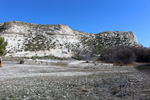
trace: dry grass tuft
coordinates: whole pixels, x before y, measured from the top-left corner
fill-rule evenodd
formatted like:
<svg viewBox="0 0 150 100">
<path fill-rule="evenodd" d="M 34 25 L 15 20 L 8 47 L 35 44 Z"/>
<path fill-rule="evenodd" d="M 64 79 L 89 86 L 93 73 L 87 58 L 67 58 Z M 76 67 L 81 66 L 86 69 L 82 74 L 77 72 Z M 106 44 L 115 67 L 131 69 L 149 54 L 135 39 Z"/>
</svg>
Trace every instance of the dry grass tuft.
<svg viewBox="0 0 150 100">
<path fill-rule="evenodd" d="M 67 67 L 68 65 L 68 63 L 66 62 L 55 62 L 57 63 L 54 62 L 50 64 L 53 66 L 58 66 Z"/>
</svg>

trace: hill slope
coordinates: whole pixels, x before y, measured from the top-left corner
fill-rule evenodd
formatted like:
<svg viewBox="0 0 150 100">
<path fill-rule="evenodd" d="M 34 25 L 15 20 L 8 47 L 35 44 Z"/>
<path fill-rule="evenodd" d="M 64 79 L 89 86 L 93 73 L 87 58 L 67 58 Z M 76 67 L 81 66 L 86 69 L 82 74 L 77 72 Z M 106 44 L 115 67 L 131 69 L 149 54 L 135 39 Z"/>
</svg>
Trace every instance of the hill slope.
<svg viewBox="0 0 150 100">
<path fill-rule="evenodd" d="M 10 21 L 12 22 L 7 22 L 0 24 L 0 35 L 6 39 L 4 40 L 8 41 L 8 44 L 7 49 L 8 53 L 7 56 L 17 56 L 21 57 L 26 56 L 26 57 L 39 56 L 51 56 L 51 55 L 59 57 L 65 57 L 67 58 L 73 56 L 75 50 L 81 50 L 89 46 L 89 42 L 93 41 L 95 42 L 94 46 L 100 45 L 103 47 L 113 46 L 116 45 L 135 46 L 142 46 L 137 42 L 137 38 L 136 35 L 132 32 L 108 31 L 97 34 L 88 33 L 77 31 L 66 25 L 61 24 L 57 25 L 45 25 L 28 23 L 17 21 Z"/>
</svg>

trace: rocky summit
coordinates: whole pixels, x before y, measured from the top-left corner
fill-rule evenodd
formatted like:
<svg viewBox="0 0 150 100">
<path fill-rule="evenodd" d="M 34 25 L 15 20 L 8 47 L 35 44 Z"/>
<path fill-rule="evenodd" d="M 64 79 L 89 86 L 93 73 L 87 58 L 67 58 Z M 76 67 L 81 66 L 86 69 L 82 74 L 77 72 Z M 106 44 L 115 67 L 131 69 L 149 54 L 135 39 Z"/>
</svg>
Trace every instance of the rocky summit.
<svg viewBox="0 0 150 100">
<path fill-rule="evenodd" d="M 107 31 L 100 33 L 97 34 L 87 33 L 75 30 L 70 27 L 66 25 L 61 24 L 57 25 L 46 25 L 38 24 L 28 23 L 17 21 L 12 21 L 10 22 L 5 22 L 0 24 L 0 34 L 2 38 L 3 36 L 7 42 L 8 40 L 7 52 L 9 53 L 5 56 L 22 57 L 42 56 L 54 56 L 59 57 L 68 58 L 73 56 L 75 50 L 81 50 L 92 45 L 89 45 L 91 41 L 95 42 L 94 46 L 101 45 L 102 48 L 105 47 L 120 45 L 137 47 L 142 46 L 142 45 L 137 42 L 137 38 L 135 34 L 134 33 L 129 31 L 125 32 L 119 31 Z"/>
</svg>

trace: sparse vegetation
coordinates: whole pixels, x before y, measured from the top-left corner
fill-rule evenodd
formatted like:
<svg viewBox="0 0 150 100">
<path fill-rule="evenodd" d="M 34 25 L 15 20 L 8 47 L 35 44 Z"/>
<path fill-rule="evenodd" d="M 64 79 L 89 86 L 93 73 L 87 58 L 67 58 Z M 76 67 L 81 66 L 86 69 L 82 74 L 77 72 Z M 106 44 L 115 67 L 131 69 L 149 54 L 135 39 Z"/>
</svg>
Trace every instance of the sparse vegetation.
<svg viewBox="0 0 150 100">
<path fill-rule="evenodd" d="M 150 50 L 147 48 L 143 48 L 145 47 L 141 48 L 132 48 L 132 49 L 136 56 L 136 61 L 139 62 L 150 62 Z"/>
<path fill-rule="evenodd" d="M 54 63 L 55 62 L 51 63 L 52 66 L 56 66 L 67 67 L 68 63 L 66 62 L 56 62 Z"/>
<path fill-rule="evenodd" d="M 117 47 L 112 47 L 103 49 L 101 56 L 101 60 L 106 61 L 104 62 L 112 63 L 125 64 L 129 64 L 134 62 L 136 58 L 135 54 L 134 53 L 130 48 L 121 46 L 115 46 Z"/>
<path fill-rule="evenodd" d="M 24 63 L 24 59 L 21 59 L 19 63 L 22 64 Z"/>
<path fill-rule="evenodd" d="M 73 58 L 77 59 L 78 60 L 84 60 L 88 61 L 93 59 L 93 58 L 96 53 L 96 49 L 94 47 L 90 46 L 90 47 L 82 49 L 83 50 L 75 50 L 75 53 Z"/>
<path fill-rule="evenodd" d="M 5 56 L 7 54 L 6 47 L 8 44 L 8 42 L 3 39 L 5 38 L 1 37 L 0 38 L 0 68 L 2 65 L 2 56 Z"/>
<path fill-rule="evenodd" d="M 140 62 L 150 62 L 150 52 L 148 48 L 140 47 L 135 48 L 137 47 L 130 47 L 116 46 L 117 47 L 112 47 L 103 49 L 103 51 L 101 55 L 101 60 L 106 61 L 104 62 L 115 63 L 121 64 L 122 62 L 122 66 L 124 64 L 129 64 L 135 62 L 133 61 Z"/>
<path fill-rule="evenodd" d="M 87 46 L 90 50 L 92 47 L 92 51 L 90 52 L 92 52 L 96 55 L 100 54 L 102 50 L 103 47 L 101 41 L 102 39 L 100 37 L 96 36 L 94 40 L 92 36 L 89 37 L 91 38 L 83 36 L 82 39 L 82 41 L 83 45 Z M 82 51 L 84 51 L 83 49 Z"/>
<path fill-rule="evenodd" d="M 7 54 L 6 47 L 8 43 L 9 42 L 5 41 L 3 37 L 0 37 L 0 56 L 5 56 Z"/>
<path fill-rule="evenodd" d="M 25 44 L 25 51 L 36 51 L 49 49 L 48 46 L 48 44 L 49 42 L 46 43 L 46 41 L 45 43 L 46 37 L 42 35 L 33 34 L 36 36 L 31 38 L 32 37 L 27 37 L 32 39 L 27 40 Z M 29 33 L 27 34 L 31 34 L 33 33 Z"/>
<path fill-rule="evenodd" d="M 29 33 L 25 35 L 25 51 L 32 51 L 48 50 L 58 48 L 60 49 L 67 48 L 67 52 L 75 49 L 76 51 L 75 58 L 79 60 L 85 59 L 87 63 L 80 61 L 79 65 L 75 62 L 67 61 L 65 60 L 69 58 L 61 58 L 53 56 L 47 56 L 46 51 L 45 56 L 39 57 L 37 56 L 20 58 L 20 57 L 13 58 L 13 53 L 11 57 L 7 58 L 7 61 L 12 61 L 4 65 L 8 65 L 4 69 L 0 70 L 0 76 L 2 76 L 0 79 L 0 100 L 150 100 L 150 81 L 149 77 L 147 73 L 144 72 L 150 72 L 150 64 L 138 66 L 134 70 L 134 67 L 128 66 L 123 66 L 121 67 L 117 65 L 125 65 L 133 63 L 134 61 L 147 63 L 150 62 L 150 48 L 146 48 L 140 47 L 137 48 L 128 46 L 140 46 L 137 42 L 130 41 L 129 37 L 123 37 L 118 35 L 120 31 L 110 32 L 104 32 L 103 34 L 99 34 L 95 35 L 81 32 L 73 31 L 75 35 L 71 35 L 67 38 L 63 35 L 68 35 L 64 33 L 61 33 L 62 37 L 60 37 L 63 41 L 58 40 L 60 39 L 53 40 L 58 33 L 53 32 L 53 26 L 56 31 L 60 29 L 57 24 L 50 27 L 50 25 L 39 25 L 28 23 L 13 21 L 14 22 L 4 23 L 4 26 L 13 23 L 17 24 L 19 26 L 25 25 L 30 27 Z M 0 40 L 0 54 L 5 55 L 6 53 L 6 43 L 3 38 Z M 108 64 L 104 66 L 104 62 L 96 61 L 91 62 L 92 58 L 101 55 L 100 59 L 106 62 L 113 63 L 115 64 Z M 78 37 L 82 38 L 80 42 L 73 41 L 74 37 L 80 40 Z M 53 59 L 52 62 L 49 60 L 47 62 L 42 60 L 44 59 Z M 0 27 L 0 32 L 2 32 L 5 27 Z M 12 51 L 17 52 L 12 45 Z M 21 64 L 14 64 L 15 61 L 19 62 Z M 30 61 L 23 64 L 25 59 L 25 61 Z M 12 41 L 15 41 L 14 37 Z M 17 41 L 22 41 L 21 39 Z M 18 44 L 17 48 L 18 46 L 22 44 Z M 56 37 L 59 38 L 59 35 Z M 71 38 L 71 40 L 67 39 Z M 24 48 L 20 50 L 24 50 Z M 140 73 L 143 71 L 144 73 Z M 117 46 L 122 45 L 124 46 Z M 65 49 L 64 52 L 65 55 Z"/>
<path fill-rule="evenodd" d="M 49 56 L 40 56 L 42 57 L 37 56 L 33 56 L 30 58 L 34 60 L 37 59 L 52 59 L 63 60 L 67 60 L 69 58 L 62 58 L 51 55 Z"/>
<path fill-rule="evenodd" d="M 1 25 L 0 28 L 0 32 L 3 32 L 4 29 Z"/>
<path fill-rule="evenodd" d="M 148 100 L 150 99 L 149 95 L 149 91 L 148 89 L 150 88 L 148 82 L 144 81 L 143 82 L 139 82 L 139 81 L 130 76 L 130 77 L 125 74 L 119 75 L 120 74 L 115 74 L 111 73 L 113 74 L 103 74 L 86 76 L 58 77 L 51 77 L 45 76 L 47 77 L 36 77 L 20 78 L 16 78 L 12 80 L 8 80 L 7 82 L 9 83 L 5 84 L 1 84 L 0 100 L 1 99 L 3 100 L 8 99 L 17 99 L 15 100 L 24 99 L 35 100 L 39 99 L 46 100 L 64 100 L 62 99 L 69 100 L 141 100 Z M 145 82 L 146 82 L 145 85 L 141 83 Z"/>
</svg>

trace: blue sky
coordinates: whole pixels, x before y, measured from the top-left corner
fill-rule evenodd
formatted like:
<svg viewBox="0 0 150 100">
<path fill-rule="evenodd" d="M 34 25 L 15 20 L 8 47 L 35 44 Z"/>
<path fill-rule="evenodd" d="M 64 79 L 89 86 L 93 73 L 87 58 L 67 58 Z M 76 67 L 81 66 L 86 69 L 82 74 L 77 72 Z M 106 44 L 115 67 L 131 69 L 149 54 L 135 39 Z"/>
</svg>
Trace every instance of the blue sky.
<svg viewBox="0 0 150 100">
<path fill-rule="evenodd" d="M 99 33 L 105 31 L 132 31 L 136 34 L 138 38 L 138 42 L 142 44 L 147 47 L 150 47 L 150 0 L 0 0 L 1 5 L 0 6 L 0 23 L 16 20 L 17 21 L 21 21 L 34 23 L 41 24 L 66 24 L 77 30 L 92 33 Z"/>
</svg>

